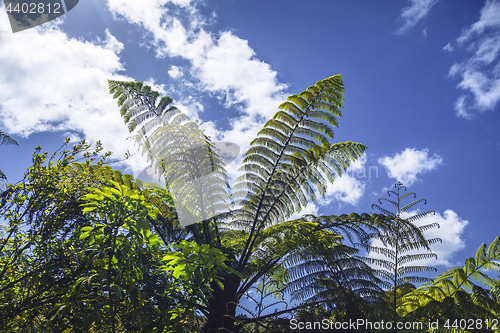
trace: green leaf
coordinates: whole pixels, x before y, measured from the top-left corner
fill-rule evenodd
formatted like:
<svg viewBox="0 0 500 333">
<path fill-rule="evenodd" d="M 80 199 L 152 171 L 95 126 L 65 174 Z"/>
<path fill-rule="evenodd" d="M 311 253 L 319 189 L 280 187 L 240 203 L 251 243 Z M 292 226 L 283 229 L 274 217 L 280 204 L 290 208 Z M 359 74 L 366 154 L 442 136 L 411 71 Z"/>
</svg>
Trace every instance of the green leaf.
<svg viewBox="0 0 500 333">
<path fill-rule="evenodd" d="M 85 195 L 82 197 L 82 200 L 89 201 L 91 200 L 102 201 L 103 199 L 101 195 L 93 194 L 94 193 L 90 193 Z"/>
<path fill-rule="evenodd" d="M 137 225 L 138 228 L 144 230 L 149 230 L 150 228 L 150 224 L 148 220 L 144 218 L 141 218 L 136 221 Z"/>
<path fill-rule="evenodd" d="M 96 208 L 97 210 L 97 206 L 91 206 L 89 207 L 85 207 L 83 210 L 83 212 L 84 214 L 95 210 Z"/>
<path fill-rule="evenodd" d="M 81 234 L 79 238 L 81 240 L 82 240 L 89 237 L 91 234 L 90 232 L 85 232 Z"/>
<path fill-rule="evenodd" d="M 148 239 L 149 246 L 150 245 L 158 245 L 160 243 L 159 240 L 158 236 L 155 234 L 151 234 Z"/>
<path fill-rule="evenodd" d="M 186 276 L 186 270 L 185 272 L 186 265 L 185 263 L 181 263 L 181 264 L 176 265 L 173 272 L 173 276 L 176 278 L 179 278 L 181 275 Z"/>
<path fill-rule="evenodd" d="M 172 253 L 168 254 L 167 253 L 164 257 L 163 255 L 162 261 L 168 261 L 172 260 L 177 259 L 177 260 L 181 258 L 181 255 L 178 253 Z"/>
<path fill-rule="evenodd" d="M 222 290 L 224 290 L 224 286 L 221 281 L 220 282 L 217 278 L 215 281 L 217 284 L 221 289 Z"/>
</svg>

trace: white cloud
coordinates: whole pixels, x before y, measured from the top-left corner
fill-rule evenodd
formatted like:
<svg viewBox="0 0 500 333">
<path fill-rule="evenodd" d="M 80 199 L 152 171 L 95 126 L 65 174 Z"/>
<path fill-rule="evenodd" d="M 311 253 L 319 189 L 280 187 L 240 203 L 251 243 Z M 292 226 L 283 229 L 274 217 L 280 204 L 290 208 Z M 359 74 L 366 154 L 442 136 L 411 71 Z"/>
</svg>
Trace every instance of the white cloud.
<svg viewBox="0 0 500 333">
<path fill-rule="evenodd" d="M 393 157 L 388 156 L 378 159 L 378 162 L 386 168 L 387 173 L 390 178 L 394 178 L 402 182 L 404 185 L 409 186 L 419 179 L 417 177 L 418 174 L 427 172 L 435 169 L 443 163 L 443 159 L 439 155 L 435 154 L 429 157 L 429 151 L 425 148 L 421 150 L 418 150 L 414 148 L 407 148 L 399 154 L 397 154 Z"/>
<path fill-rule="evenodd" d="M 329 184 L 324 198 L 321 198 L 318 203 L 321 205 L 327 205 L 334 201 L 338 203 L 345 204 L 355 205 L 363 195 L 365 192 L 365 185 L 364 181 L 372 176 L 372 169 L 367 170 L 365 165 L 367 160 L 365 154 L 362 157 L 353 163 L 341 177 L 336 178 L 334 182 Z M 378 169 L 377 172 L 377 177 L 378 175 Z"/>
<path fill-rule="evenodd" d="M 151 77 L 144 81 L 144 84 L 149 86 L 153 89 L 152 90 L 159 92 L 162 95 L 166 95 L 167 93 L 164 84 L 161 84 L 157 83 L 155 79 Z"/>
<path fill-rule="evenodd" d="M 70 38 L 54 24 L 48 25 L 16 34 L 1 34 L 0 39 L 0 90 L 1 121 L 9 133 L 27 136 L 35 132 L 61 130 L 81 133 L 86 139 L 94 141 L 101 139 L 106 148 L 120 156 L 128 150 L 140 157 L 130 140 L 126 141 L 128 134 L 117 110 L 116 103 L 108 92 L 107 79 L 133 80 L 118 74 L 124 69 L 118 55 L 124 46 L 107 31 L 105 40 L 92 41 Z M 276 73 L 269 65 L 255 58 L 255 53 L 245 40 L 238 38 L 230 32 L 224 32 L 219 35 L 206 32 L 203 28 L 205 21 L 189 1 L 173 0 L 149 0 L 140 2 L 129 0 L 108 0 L 108 6 L 112 13 L 144 28 L 154 38 L 149 38 L 160 56 L 182 57 L 191 65 L 185 69 L 173 66 L 168 74 L 179 77 L 187 70 L 197 79 L 198 88 L 224 98 L 227 106 L 236 107 L 242 116 L 231 121 L 231 129 L 226 132 L 218 131 L 212 122 L 203 123 L 202 128 L 215 139 L 237 143 L 245 152 L 249 144 L 266 119 L 273 115 L 283 98 L 281 94 L 285 86 L 277 82 Z M 175 104 L 195 119 L 204 107 L 188 96 Z M 147 83 L 164 94 L 166 88 L 150 78 Z M 145 164 L 131 160 L 135 171 L 140 170 Z M 179 6 L 177 11 L 168 12 L 167 4 Z M 2 21 L 4 25 L 0 30 L 9 30 L 8 22 Z M 180 16 L 179 10 L 184 11 Z"/>
<path fill-rule="evenodd" d="M 173 3 L 183 8 L 188 6 L 192 1 L 190 0 L 172 0 L 172 4 Z"/>
<path fill-rule="evenodd" d="M 183 74 L 178 66 L 172 66 L 170 70 L 168 72 L 169 76 L 175 79 L 183 75 Z"/>
<path fill-rule="evenodd" d="M 316 216 L 318 216 L 318 206 L 315 204 L 311 202 L 309 202 L 306 207 L 303 208 L 302 211 L 298 212 L 294 212 L 290 218 L 287 219 L 289 220 L 293 220 L 298 219 L 305 215 L 310 214 Z"/>
<path fill-rule="evenodd" d="M 466 42 L 469 39 L 475 34 L 480 34 L 491 28 L 500 27 L 500 20 L 498 19 L 500 16 L 500 3 L 495 0 L 487 0 L 484 6 L 481 11 L 480 19 L 462 33 L 461 35 L 457 40 L 457 42 L 462 43 Z"/>
<path fill-rule="evenodd" d="M 424 232 L 424 236 L 429 240 L 435 238 L 441 238 L 442 242 L 431 245 L 431 250 L 437 255 L 437 259 L 431 258 L 412 262 L 408 265 L 417 265 L 436 266 L 440 265 L 448 267 L 456 264 L 451 261 L 454 254 L 465 247 L 465 242 L 463 238 L 464 229 L 467 225 L 468 221 L 461 218 L 454 210 L 447 209 L 443 214 L 437 213 L 435 215 L 430 214 L 414 222 L 417 227 L 438 222 L 440 228 L 433 228 Z M 417 210 L 402 214 L 402 218 L 407 218 L 421 212 Z M 411 251 L 405 254 L 427 253 L 423 248 L 419 250 Z M 373 258 L 387 259 L 381 255 L 378 255 L 372 252 L 369 256 Z M 374 240 L 372 243 L 373 246 L 384 246 L 380 240 Z"/>
<path fill-rule="evenodd" d="M 329 199 L 334 199 L 342 203 L 347 203 L 351 205 L 355 205 L 363 195 L 365 191 L 365 184 L 359 180 L 347 174 L 346 174 L 341 177 L 337 178 L 333 184 L 329 184 L 326 195 L 326 200 L 329 201 Z"/>
<path fill-rule="evenodd" d="M 71 38 L 58 28 L 59 21 L 15 34 L 0 34 L 0 121 L 7 132 L 27 137 L 32 133 L 50 131 L 62 131 L 71 132 L 73 137 L 83 137 L 91 142 L 102 141 L 105 150 L 113 151 L 113 158 L 121 158 L 128 149 L 132 148 L 131 139 L 127 141 L 128 133 L 118 112 L 116 102 L 108 92 L 107 79 L 131 80 L 120 74 L 123 68 L 119 55 L 124 46 L 107 30 L 103 41 L 98 39 L 93 41 Z M 8 21 L 0 19 L 0 31 L 7 30 Z M 140 161 L 132 159 L 130 165 L 140 165 Z"/>
<path fill-rule="evenodd" d="M 466 96 L 460 96 L 458 100 L 456 101 L 455 106 L 456 114 L 459 118 L 460 117 L 467 119 L 471 119 L 472 118 L 472 114 L 468 112 L 467 111 L 465 104 L 466 106 L 465 100 L 466 102 Z"/>
<path fill-rule="evenodd" d="M 422 36 L 425 40 L 426 39 L 428 34 L 427 29 L 428 28 L 424 28 L 424 30 L 422 32 Z"/>
<path fill-rule="evenodd" d="M 468 94 L 461 95 L 455 106 L 456 114 L 458 117 L 471 118 L 471 110 L 481 111 L 480 112 L 494 109 L 500 100 L 500 2 L 488 0 L 482 9 L 479 20 L 463 31 L 463 32 L 457 39 L 457 47 L 464 48 L 469 55 L 467 59 L 463 62 L 454 64 L 450 69 L 449 76 L 459 76 L 462 80 L 457 86 L 472 95 L 474 99 L 474 104 L 467 103 L 465 98 Z"/>
<path fill-rule="evenodd" d="M 439 224 L 440 228 L 434 228 L 425 232 L 424 234 L 427 239 L 438 238 L 442 238 L 442 243 L 437 243 L 431 246 L 431 250 L 438 255 L 437 262 L 433 259 L 429 259 L 422 264 L 427 265 L 438 265 L 451 266 L 455 264 L 450 261 L 453 255 L 453 254 L 465 247 L 465 240 L 462 238 L 464 229 L 469 222 L 459 217 L 457 213 L 450 209 L 446 209 L 442 215 L 439 213 L 428 215 L 416 221 L 415 225 L 420 226 L 436 222 Z M 404 218 L 420 213 L 417 211 L 413 211 L 403 216 Z"/>
<path fill-rule="evenodd" d="M 421 20 L 428 15 L 432 7 L 440 0 L 410 0 L 410 6 L 404 8 L 400 15 L 399 20 L 403 21 L 402 26 L 398 29 L 397 33 L 402 34 L 406 32 L 412 28 Z M 424 30 L 425 37 L 427 34 L 426 30 Z"/>
<path fill-rule="evenodd" d="M 152 35 L 152 41 L 159 57 L 179 57 L 189 61 L 189 68 L 172 67 L 169 73 L 173 78 L 180 72 L 189 72 L 197 81 L 196 83 L 200 89 L 220 97 L 226 107 L 236 108 L 240 113 L 240 117 L 232 120 L 228 131 L 218 133 L 218 137 L 213 139 L 228 141 L 238 144 L 243 152 L 247 150 L 250 141 L 262 127 L 265 121 L 273 115 L 284 98 L 283 92 L 286 86 L 277 81 L 276 74 L 269 65 L 257 59 L 254 51 L 247 42 L 228 31 L 214 34 L 205 30 L 205 18 L 200 15 L 194 5 L 185 5 L 183 15 L 169 16 L 168 0 L 151 0 L 138 2 L 134 0 L 108 0 L 108 7 L 115 16 L 123 18 L 132 23 L 139 25 Z"/>
</svg>

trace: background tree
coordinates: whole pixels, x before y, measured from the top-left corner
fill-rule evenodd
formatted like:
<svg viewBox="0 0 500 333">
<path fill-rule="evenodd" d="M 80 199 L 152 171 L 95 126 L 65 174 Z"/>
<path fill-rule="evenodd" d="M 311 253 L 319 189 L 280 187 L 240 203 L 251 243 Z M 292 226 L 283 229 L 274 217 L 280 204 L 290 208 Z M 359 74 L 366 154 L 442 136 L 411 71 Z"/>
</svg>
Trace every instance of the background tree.
<svg viewBox="0 0 500 333">
<path fill-rule="evenodd" d="M 47 322 L 50 317 L 49 313 L 78 276 L 81 268 L 74 264 L 79 262 L 73 249 L 78 246 L 73 235 L 86 223 L 79 206 L 79 199 L 85 192 L 85 186 L 97 184 L 100 180 L 91 172 L 90 162 L 98 158 L 98 166 L 108 155 L 99 153 L 102 149 L 99 144 L 95 148 L 83 142 L 68 150 L 60 150 L 50 156 L 38 147 L 33 155 L 33 164 L 25 174 L 24 179 L 16 184 L 9 185 L 6 191 L 1 194 L 0 213 L 6 222 L 2 227 L 4 231 L 0 241 L 0 304 L 2 304 L 2 315 L 0 319 L 0 327 L 12 327 L 45 331 L 51 331 L 51 326 Z M 80 160 L 87 160 L 77 172 L 70 163 Z"/>
<path fill-rule="evenodd" d="M 395 186 L 395 190 L 389 190 L 387 193 L 390 198 L 379 198 L 379 205 L 373 203 L 372 207 L 380 211 L 390 219 L 389 223 L 378 229 L 374 239 L 381 242 L 383 246 L 371 245 L 365 247 L 373 254 L 370 258 L 365 258 L 368 262 L 379 267 L 374 273 L 382 278 L 381 285 L 387 290 L 391 290 L 389 302 L 391 311 L 390 317 L 394 327 L 399 318 L 398 309 L 401 305 L 399 301 L 403 293 L 411 290 L 413 284 L 425 282 L 429 279 L 412 274 L 423 272 L 436 271 L 436 268 L 422 265 L 411 265 L 412 262 L 438 257 L 431 250 L 429 246 L 437 242 L 441 242 L 440 238 L 427 239 L 423 236 L 423 232 L 432 228 L 439 227 L 439 223 L 431 223 L 415 227 L 414 222 L 430 214 L 436 214 L 432 209 L 413 215 L 408 214 L 417 204 L 422 203 L 426 204 L 426 199 L 419 199 L 404 205 L 403 200 L 410 198 L 416 199 L 416 194 L 412 192 L 403 193 L 407 190 L 400 181 Z M 382 203 L 388 203 L 394 208 L 395 212 L 381 207 Z M 428 251 L 423 253 L 418 251 L 422 249 Z M 381 256 L 386 258 L 376 258 Z"/>
<path fill-rule="evenodd" d="M 33 156 L 33 164 L 19 183 L 9 186 L 0 199 L 0 214 L 6 222 L 0 235 L 0 332 L 67 332 L 128 331 L 169 330 L 186 333 L 194 323 L 189 312 L 200 302 L 198 289 L 186 290 L 185 276 L 205 287 L 199 288 L 207 291 L 218 269 L 224 269 L 226 257 L 217 249 L 208 249 L 194 245 L 188 253 L 165 236 L 177 236 L 157 228 L 157 223 L 168 224 L 172 219 L 171 199 L 163 192 L 158 196 L 152 191 L 142 191 L 131 175 L 125 175 L 105 165 L 108 154 L 100 154 L 101 146 L 93 147 L 83 142 L 67 150 L 58 151 L 50 157 L 38 148 Z M 174 253 L 179 248 L 180 264 L 172 265 L 166 255 Z M 192 262 L 195 250 L 199 253 L 200 260 Z M 174 274 L 167 274 L 173 266 Z"/>
</svg>

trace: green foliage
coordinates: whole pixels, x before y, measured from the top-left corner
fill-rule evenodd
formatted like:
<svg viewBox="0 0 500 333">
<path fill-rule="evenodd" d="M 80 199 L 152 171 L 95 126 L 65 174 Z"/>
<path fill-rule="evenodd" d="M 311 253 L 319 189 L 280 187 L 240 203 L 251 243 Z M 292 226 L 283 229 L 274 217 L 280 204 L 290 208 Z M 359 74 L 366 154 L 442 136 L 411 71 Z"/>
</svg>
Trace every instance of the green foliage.
<svg viewBox="0 0 500 333">
<path fill-rule="evenodd" d="M 96 313 L 91 316 L 102 321 L 92 323 L 99 327 L 106 328 L 112 332 L 116 332 L 119 326 L 128 327 L 127 332 L 134 327 L 129 321 L 131 318 L 150 321 L 147 325 L 158 328 L 163 327 L 173 332 L 188 331 L 187 319 L 193 316 L 193 306 L 195 302 L 188 303 L 181 294 L 182 284 L 175 280 L 181 274 L 187 274 L 185 263 L 173 263 L 174 269 L 173 279 L 164 280 L 163 286 L 156 285 L 156 293 L 163 291 L 163 296 L 171 300 L 166 304 L 156 304 L 157 300 L 151 298 L 153 291 L 140 287 L 144 282 L 146 275 L 158 282 L 157 274 L 161 274 L 160 266 L 162 261 L 171 254 L 161 249 L 158 235 L 151 231 L 150 219 L 155 219 L 162 212 L 147 202 L 146 196 L 141 192 L 111 180 L 112 187 L 94 188 L 81 199 L 86 202 L 82 205 L 84 214 L 90 215 L 91 224 L 80 229 L 79 239 L 86 242 L 83 255 L 87 257 L 88 275 L 77 280 L 69 297 L 74 298 L 77 290 L 82 291 L 83 281 L 94 280 L 93 290 L 85 294 L 86 304 L 90 311 L 99 311 L 99 307 L 93 303 L 96 294 L 108 293 L 105 308 L 109 314 L 101 319 Z M 220 257 L 208 256 L 203 259 L 215 272 L 219 267 Z M 144 310 L 151 307 L 159 318 L 142 318 Z M 187 291 L 188 296 L 192 298 L 194 291 Z M 153 269 L 157 266 L 158 272 Z"/>
<path fill-rule="evenodd" d="M 7 327 L 12 331 L 28 329 L 44 331 L 58 331 L 57 325 L 49 322 L 50 312 L 81 272 L 78 259 L 75 255 L 75 250 L 79 245 L 73 234 L 87 223 L 79 206 L 79 199 L 85 192 L 85 188 L 100 183 L 100 177 L 96 177 L 92 163 L 96 161 L 95 168 L 100 168 L 110 154 L 99 154 L 102 149 L 99 143 L 93 148 L 83 141 L 67 150 L 59 150 L 51 156 L 37 148 L 33 156 L 33 165 L 29 168 L 21 182 L 9 186 L 0 199 L 0 213 L 5 222 L 0 241 L 0 303 L 2 307 L 2 316 L 0 316 L 0 327 Z M 84 161 L 79 168 L 82 172 L 75 172 L 75 162 Z M 66 139 L 65 146 L 70 141 Z"/>
<path fill-rule="evenodd" d="M 363 145 L 349 142 L 329 144 L 328 139 L 333 137 L 333 127 L 337 126 L 336 117 L 341 116 L 340 109 L 343 105 L 343 83 L 341 77 L 337 75 L 318 82 L 300 94 L 290 96 L 273 118 L 267 122 L 251 145 L 244 158 L 240 170 L 245 173 L 236 180 L 234 187 L 236 197 L 240 197 L 241 210 L 237 211 L 232 224 L 235 228 L 240 228 L 249 232 L 238 266 L 241 271 L 254 253 L 254 248 L 260 236 L 260 232 L 271 226 L 285 221 L 294 212 L 299 211 L 307 205 L 308 200 L 316 201 L 316 193 L 324 194 L 328 183 L 345 170 L 351 162 L 357 159 L 365 149 Z"/>
<path fill-rule="evenodd" d="M 372 270 L 358 255 L 359 249 L 341 243 L 342 238 L 331 232 L 327 235 L 310 237 L 307 241 L 307 245 L 297 259 L 293 257 L 293 262 L 288 272 L 292 280 L 286 289 L 292 292 L 293 299 L 304 300 L 308 303 L 321 303 L 323 307 L 331 310 L 338 314 L 343 314 L 343 319 L 349 319 L 366 318 L 367 314 L 361 309 L 362 301 L 373 301 L 380 297 L 382 290 L 377 284 L 378 280 L 374 275 Z M 336 241 L 328 240 L 333 237 Z"/>
<path fill-rule="evenodd" d="M 180 251 L 167 253 L 161 260 L 165 264 L 160 268 L 164 271 L 171 271 L 173 277 L 182 281 L 183 289 L 187 294 L 196 295 L 205 305 L 211 292 L 210 286 L 213 281 L 222 289 L 224 288 L 221 281 L 221 272 L 235 272 L 226 264 L 227 258 L 218 248 L 211 248 L 206 244 L 199 245 L 195 242 L 182 241 L 177 244 L 172 245 Z"/>
<path fill-rule="evenodd" d="M 0 331 L 11 332 L 262 332 L 289 332 L 289 315 L 304 321 L 330 320 L 345 321 L 363 318 L 373 321 L 401 319 L 424 322 L 434 319 L 485 318 L 491 321 L 500 316 L 500 284 L 490 273 L 500 271 L 500 237 L 488 247 L 483 244 L 473 258 L 416 289 L 413 284 L 425 281 L 417 274 L 434 268 L 412 265 L 413 261 L 435 257 L 428 246 L 440 239 L 425 239 L 423 232 L 438 225 L 434 223 L 417 227 L 413 223 L 434 211 L 420 212 L 410 217 L 408 213 L 425 200 L 419 199 L 406 204 L 401 203 L 415 193 L 401 193 L 404 188 L 401 183 L 375 206 L 383 214 L 306 215 L 290 221 L 291 216 L 325 193 L 328 185 L 345 172 L 349 165 L 362 155 L 366 147 L 349 141 L 338 143 L 332 142 L 334 131 L 342 114 L 344 88 L 341 76 L 337 75 L 318 82 L 299 94 L 288 97 L 251 143 L 240 168 L 242 173 L 231 190 L 217 146 L 166 97 L 139 82 L 109 81 L 110 92 L 117 98 L 123 118 L 143 151 L 167 183 L 167 188 L 145 184 L 106 165 L 110 153 L 102 154 L 100 143 L 93 147 L 83 141 L 70 149 L 58 151 L 50 157 L 37 148 L 24 179 L 0 194 L 0 216 L 6 223 L 0 227 Z M 380 257 L 360 257 L 360 249 L 368 249 Z M 255 307 L 241 305 L 241 298 L 255 301 Z M 11 143 L 1 131 L 0 143 Z M 291 308 L 288 303 L 289 296 L 297 303 Z M 374 236 L 383 246 L 371 244 Z M 395 209 L 381 207 L 387 203 Z M 279 304 L 283 309 L 272 312 Z"/>
<path fill-rule="evenodd" d="M 456 319 L 475 320 L 489 320 L 491 328 L 494 322 L 500 318 L 500 281 L 492 277 L 492 273 L 500 273 L 500 235 L 488 246 L 484 243 L 479 247 L 474 257 L 466 259 L 464 266 L 459 266 L 445 272 L 403 297 L 405 315 L 410 318 L 430 318 L 444 323 L 447 321 L 451 323 Z M 465 332 L 465 330 L 441 327 L 441 331 L 452 332 Z M 496 332 L 500 331 L 500 327 L 496 325 Z"/>
<path fill-rule="evenodd" d="M 67 150 L 59 150 L 51 156 L 37 148 L 33 156 L 33 164 L 19 183 L 10 185 L 0 199 L 0 213 L 5 222 L 0 233 L 0 331 L 13 332 L 188 332 L 196 325 L 196 307 L 205 302 L 198 290 L 186 291 L 186 282 L 174 277 L 171 272 L 162 270 L 163 258 L 169 253 L 172 241 L 184 234 L 174 219 L 172 200 L 167 191 L 141 190 L 141 183 L 105 165 L 109 153 L 100 155 L 101 146 L 92 147 L 83 141 Z M 208 269 L 198 274 L 204 275 L 209 271 L 215 276 L 226 268 L 223 256 L 210 250 L 201 252 L 201 262 Z M 210 292 L 210 286 L 205 286 L 203 291 Z"/>
<path fill-rule="evenodd" d="M 187 332 L 202 328 L 206 332 L 230 331 L 237 332 L 245 327 L 281 329 L 285 315 L 316 303 L 329 318 L 343 319 L 369 315 L 370 306 L 382 293 L 378 281 L 353 244 L 367 245 L 373 233 L 383 234 L 394 221 L 394 216 L 358 214 L 316 217 L 309 215 L 290 221 L 289 217 L 326 192 L 328 184 L 344 173 L 351 163 L 362 155 L 366 147 L 349 141 L 338 143 L 332 142 L 334 130 L 341 115 L 344 89 L 341 77 L 337 75 L 318 82 L 300 94 L 290 96 L 260 132 L 245 155 L 241 169 L 243 174 L 230 190 L 223 162 L 211 140 L 192 122 L 172 105 L 172 100 L 159 94 L 141 83 L 109 81 L 110 91 L 118 100 L 123 118 L 143 151 L 167 183 L 167 188 L 151 187 L 104 165 L 108 154 L 98 161 L 100 146 L 93 152 L 85 143 L 71 150 L 60 152 L 59 161 L 37 152 L 25 180 L 11 187 L 6 194 L 0 211 L 9 224 L 2 238 L 0 301 L 5 314 L 0 323 L 12 331 L 25 330 L 59 332 L 67 331 L 140 332 Z M 270 314 L 274 302 L 265 303 L 264 299 L 275 298 L 283 305 L 288 293 L 300 302 L 297 307 Z M 256 308 L 246 310 L 251 317 L 236 314 L 242 297 L 256 300 Z M 422 234 L 409 232 L 401 235 L 417 248 Z M 185 216 L 191 216 L 194 223 L 182 226 Z M 228 204 L 230 192 L 236 200 L 234 207 Z M 83 157 L 84 163 L 76 163 L 78 155 Z"/>
<path fill-rule="evenodd" d="M 337 126 L 337 117 L 341 116 L 340 110 L 343 106 L 343 83 L 341 77 L 337 75 L 320 81 L 298 95 L 289 96 L 272 119 L 267 122 L 254 140 L 246 153 L 240 169 L 244 174 L 237 179 L 234 186 L 235 196 L 241 198 L 242 211 L 237 215 L 235 224 L 248 230 L 263 227 L 284 221 L 295 211 L 299 211 L 307 205 L 308 200 L 316 201 L 316 192 L 324 196 L 328 182 L 332 182 L 336 175 L 341 175 L 351 163 L 361 156 L 366 147 L 357 143 L 348 142 L 331 144 L 328 140 L 333 138 L 333 127 Z M 255 234 L 250 235 L 250 244 Z"/>
</svg>

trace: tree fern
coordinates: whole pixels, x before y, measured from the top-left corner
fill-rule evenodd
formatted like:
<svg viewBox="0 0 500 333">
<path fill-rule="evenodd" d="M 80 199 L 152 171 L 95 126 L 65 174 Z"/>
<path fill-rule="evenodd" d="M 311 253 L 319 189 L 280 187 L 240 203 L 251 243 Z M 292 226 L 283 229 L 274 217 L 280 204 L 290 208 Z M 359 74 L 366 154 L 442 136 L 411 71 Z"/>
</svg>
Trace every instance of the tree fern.
<svg viewBox="0 0 500 333">
<path fill-rule="evenodd" d="M 262 281 L 268 281 L 269 288 L 265 290 L 269 293 L 284 292 L 291 294 L 294 299 L 304 302 L 328 303 L 331 308 L 335 306 L 342 307 L 347 305 L 351 311 L 355 306 L 350 297 L 356 295 L 365 299 L 373 299 L 380 290 L 371 271 L 370 267 L 357 257 L 358 250 L 343 243 L 344 238 L 341 233 L 350 233 L 354 238 L 356 233 L 372 224 L 376 217 L 371 217 L 364 215 L 352 214 L 337 216 L 333 215 L 317 217 L 308 215 L 296 220 L 279 223 L 262 230 L 255 243 L 252 258 L 243 271 L 243 277 L 237 293 L 246 295 L 249 291 L 259 287 L 258 283 Z M 260 300 L 252 296 L 259 307 Z M 333 285 L 329 283 L 332 279 L 336 282 Z M 236 238 L 236 242 L 241 242 L 241 238 Z M 248 232 L 242 231 L 248 238 Z"/>
<path fill-rule="evenodd" d="M 413 224 L 415 220 L 435 212 L 431 210 L 408 217 L 403 215 L 419 203 L 426 203 L 425 199 L 419 199 L 405 205 L 402 204 L 404 200 L 411 197 L 416 198 L 416 194 L 412 192 L 406 193 L 406 187 L 399 182 L 395 186 L 395 190 L 388 191 L 389 198 L 379 198 L 379 204 L 374 204 L 371 208 L 376 208 L 388 217 L 392 221 L 380 228 L 375 238 L 381 241 L 383 246 L 370 245 L 366 247 L 371 253 L 377 254 L 366 260 L 380 268 L 375 273 L 382 278 L 382 286 L 392 292 L 391 303 L 393 325 L 397 320 L 398 302 L 398 289 L 405 285 L 422 283 L 428 280 L 415 274 L 430 271 L 437 271 L 434 267 L 419 265 L 411 265 L 412 262 L 432 258 L 437 258 L 436 254 L 432 253 L 429 246 L 434 243 L 442 241 L 438 238 L 426 239 L 421 232 L 439 226 L 436 222 L 418 227 Z M 386 209 L 382 207 L 383 202 L 391 205 L 393 210 Z M 415 252 L 421 249 L 429 251 L 424 253 Z"/>
<path fill-rule="evenodd" d="M 309 239 L 310 243 L 304 248 L 299 256 L 300 260 L 295 259 L 296 264 L 289 267 L 289 274 L 292 279 L 288 286 L 288 291 L 292 292 L 292 299 L 305 300 L 312 303 L 322 301 L 327 308 L 338 311 L 345 309 L 355 317 L 358 310 L 353 298 L 354 295 L 365 300 L 372 301 L 378 298 L 382 290 L 378 285 L 371 269 L 358 255 L 359 250 L 341 243 L 342 239 L 336 235 L 337 242 L 327 242 L 327 237 L 312 234 Z"/>
<path fill-rule="evenodd" d="M 221 330 L 236 331 L 246 321 L 236 318 L 236 308 L 240 298 L 260 281 L 273 278 L 286 261 L 300 258 L 300 235 L 312 232 L 320 239 L 325 235 L 326 239 L 341 239 L 341 235 L 363 241 L 368 238 L 368 234 L 361 225 L 373 223 L 376 217 L 363 219 L 358 216 L 324 217 L 308 217 L 302 220 L 286 221 L 291 215 L 326 193 L 327 186 L 345 171 L 351 163 L 362 155 L 366 147 L 358 143 L 349 142 L 333 143 L 334 130 L 342 113 L 344 88 L 341 76 L 337 75 L 318 82 L 297 95 L 289 96 L 272 119 L 268 121 L 252 142 L 243 160 L 240 170 L 242 174 L 236 181 L 232 189 L 236 203 L 236 210 L 227 205 L 227 176 L 223 168 L 224 164 L 211 141 L 191 122 L 171 105 L 172 100 L 158 94 L 142 84 L 110 81 L 110 91 L 118 100 L 122 115 L 143 151 L 154 164 L 158 172 L 165 176 L 178 213 L 181 218 L 185 206 L 203 226 L 204 241 L 219 247 L 227 254 L 236 273 L 227 275 L 222 279 L 224 288 L 214 284 L 212 297 L 204 311 L 208 318 L 203 331 L 216 332 Z M 196 235 L 197 225 L 190 229 Z M 353 265 L 353 273 L 360 267 Z M 183 202 L 180 198 L 194 202 Z"/>
</svg>

